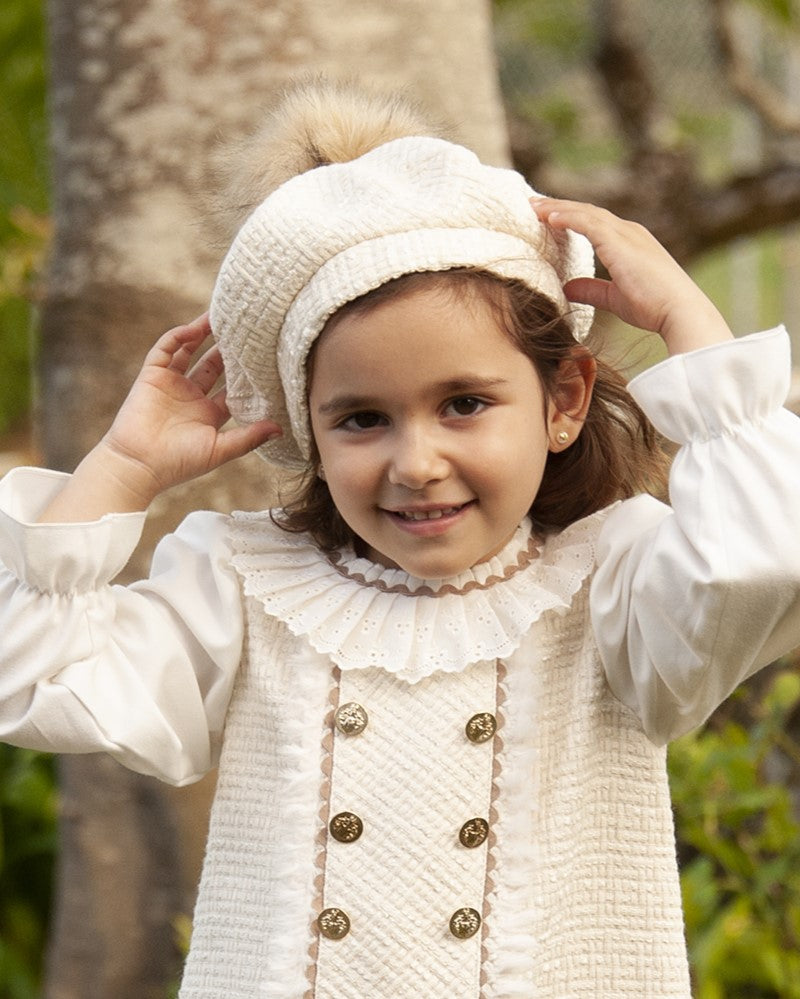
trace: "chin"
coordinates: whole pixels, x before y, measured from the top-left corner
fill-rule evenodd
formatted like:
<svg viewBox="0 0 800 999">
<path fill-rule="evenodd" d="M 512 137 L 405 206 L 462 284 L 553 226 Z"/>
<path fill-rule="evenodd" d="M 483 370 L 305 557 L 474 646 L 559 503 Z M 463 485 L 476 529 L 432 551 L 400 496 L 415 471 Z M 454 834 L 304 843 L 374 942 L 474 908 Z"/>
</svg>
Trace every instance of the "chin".
<svg viewBox="0 0 800 999">
<path fill-rule="evenodd" d="M 410 575 L 422 579 L 442 579 L 456 576 L 470 568 L 473 564 L 470 560 L 464 559 L 430 557 L 416 558 L 412 557 L 406 558 L 401 557 L 391 562 L 392 565 L 401 569 Z M 385 556 L 379 560 L 385 565 L 388 561 Z"/>
<path fill-rule="evenodd" d="M 456 576 L 470 569 L 485 559 L 480 550 L 469 550 L 471 546 L 462 544 L 437 544 L 435 539 L 428 539 L 428 543 L 404 546 L 396 544 L 388 544 L 380 548 L 372 544 L 362 542 L 362 548 L 359 552 L 374 562 L 387 568 L 397 568 L 416 578 L 423 579 L 443 579 Z"/>
</svg>

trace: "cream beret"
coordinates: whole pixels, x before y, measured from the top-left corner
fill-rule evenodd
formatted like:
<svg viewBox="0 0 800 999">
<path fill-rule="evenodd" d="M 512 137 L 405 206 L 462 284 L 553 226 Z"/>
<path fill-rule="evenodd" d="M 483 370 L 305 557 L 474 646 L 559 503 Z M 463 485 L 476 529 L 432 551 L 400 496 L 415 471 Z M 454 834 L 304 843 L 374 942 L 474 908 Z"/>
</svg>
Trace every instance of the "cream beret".
<svg viewBox="0 0 800 999">
<path fill-rule="evenodd" d="M 587 239 L 575 233 L 557 233 L 538 222 L 528 200 L 536 194 L 516 171 L 484 166 L 470 150 L 438 138 L 409 137 L 392 140 L 349 162 L 321 166 L 292 178 L 269 195 L 243 224 L 221 266 L 211 300 L 211 325 L 225 364 L 228 406 L 236 421 L 246 423 L 268 417 L 282 425 L 283 436 L 259 449 L 264 458 L 295 469 L 307 465 L 311 442 L 305 371 L 308 352 L 330 316 L 341 306 L 388 281 L 408 273 L 474 266 L 505 278 L 518 279 L 548 297 L 564 312 L 578 342 L 586 336 L 592 321 L 592 309 L 567 303 L 561 286 L 571 278 L 594 274 L 594 253 Z"/>
</svg>

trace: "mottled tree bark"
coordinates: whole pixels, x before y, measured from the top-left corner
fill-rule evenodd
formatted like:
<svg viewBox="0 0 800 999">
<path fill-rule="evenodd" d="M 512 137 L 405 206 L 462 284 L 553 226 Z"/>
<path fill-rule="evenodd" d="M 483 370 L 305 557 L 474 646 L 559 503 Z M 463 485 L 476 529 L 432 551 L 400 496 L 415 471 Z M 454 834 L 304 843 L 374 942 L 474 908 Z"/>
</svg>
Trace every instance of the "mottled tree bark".
<svg viewBox="0 0 800 999">
<path fill-rule="evenodd" d="M 209 239 L 208 199 L 218 138 L 249 127 L 287 79 L 309 71 L 353 76 L 391 87 L 405 85 L 489 162 L 507 161 L 506 132 L 498 96 L 487 0 L 194 0 L 49 0 L 55 238 L 43 309 L 38 424 L 45 463 L 69 471 L 106 429 L 149 344 L 165 328 L 201 312 L 207 302 L 220 252 Z M 63 759 L 62 849 L 45 999 L 147 999 L 165 994 L 165 985 L 179 975 L 180 960 L 172 924 L 177 916 L 190 912 L 202 852 L 210 783 L 177 792 L 128 772 L 106 758 Z M 264 507 L 272 497 L 265 465 L 250 459 L 195 486 L 179 489 L 154 504 L 145 542 L 128 568 L 129 577 L 145 572 L 152 540 L 170 527 L 190 508 Z"/>
</svg>

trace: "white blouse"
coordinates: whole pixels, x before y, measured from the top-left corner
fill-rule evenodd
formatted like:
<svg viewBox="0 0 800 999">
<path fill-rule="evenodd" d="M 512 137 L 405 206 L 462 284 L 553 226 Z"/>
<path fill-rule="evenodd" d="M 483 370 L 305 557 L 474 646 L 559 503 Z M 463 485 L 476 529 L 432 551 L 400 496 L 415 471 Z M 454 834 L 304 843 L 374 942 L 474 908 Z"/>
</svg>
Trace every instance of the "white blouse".
<svg viewBox="0 0 800 999">
<path fill-rule="evenodd" d="M 513 652 L 533 620 L 549 609 L 565 607 L 592 571 L 591 619 L 609 683 L 619 700 L 635 711 L 651 741 L 661 744 L 700 723 L 747 675 L 800 643 L 800 420 L 782 408 L 790 375 L 788 337 L 782 328 L 668 359 L 634 379 L 628 388 L 660 431 L 681 446 L 670 476 L 671 509 L 648 496 L 634 497 L 573 526 L 539 549 L 530 543 L 527 523 L 500 555 L 451 581 L 413 579 L 401 571 L 385 569 L 346 551 L 331 560 L 306 539 L 273 529 L 266 538 L 274 557 L 261 589 L 266 609 L 343 669 L 377 665 L 410 682 Z M 217 763 L 227 709 L 243 643 L 242 565 L 235 565 L 227 515 L 195 512 L 155 550 L 150 578 L 127 587 L 111 585 L 139 539 L 145 514 L 109 515 L 89 524 L 35 524 L 36 517 L 62 485 L 65 477 L 51 471 L 16 469 L 0 483 L 0 740 L 59 753 L 105 751 L 132 769 L 181 785 L 196 780 Z M 451 584 L 462 595 L 426 601 L 425 594 Z M 604 521 L 595 545 L 597 517 Z"/>
</svg>

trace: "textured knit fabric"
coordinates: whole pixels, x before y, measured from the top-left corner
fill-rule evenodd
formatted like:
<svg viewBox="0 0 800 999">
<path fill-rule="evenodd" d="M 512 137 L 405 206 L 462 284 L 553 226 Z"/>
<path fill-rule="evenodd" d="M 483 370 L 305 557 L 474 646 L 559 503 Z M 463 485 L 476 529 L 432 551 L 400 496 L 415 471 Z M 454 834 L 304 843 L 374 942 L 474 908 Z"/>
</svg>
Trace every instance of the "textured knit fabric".
<svg viewBox="0 0 800 999">
<path fill-rule="evenodd" d="M 342 305 L 396 277 L 419 271 L 438 271 L 461 266 L 478 267 L 502 277 L 518 279 L 554 302 L 580 340 L 589 332 L 593 310 L 588 306 L 568 304 L 561 289 L 566 280 L 595 273 L 593 251 L 587 239 L 575 233 L 554 233 L 538 221 L 528 200 L 535 193 L 515 171 L 484 166 L 471 151 L 438 138 L 410 137 L 391 141 L 350 162 L 319 167 L 285 182 L 254 211 L 235 239 L 220 270 L 211 304 L 211 324 L 225 363 L 228 407 L 238 421 L 248 422 L 269 416 L 283 426 L 283 436 L 259 449 L 265 458 L 301 468 L 309 454 L 310 432 L 308 424 L 305 364 L 309 349 L 330 316 Z"/>
<path fill-rule="evenodd" d="M 474 745 L 465 737 L 465 725 L 474 712 L 497 712 L 497 664 L 480 662 L 460 675 L 438 676 L 410 685 L 379 670 L 350 671 L 341 676 L 340 703 L 358 702 L 369 711 L 369 725 L 360 737 L 348 737 L 335 730 L 330 755 L 329 816 L 348 810 L 363 818 L 364 834 L 354 843 L 341 843 L 325 835 L 318 858 L 319 888 L 312 906 L 344 908 L 352 923 L 352 931 L 342 940 L 319 939 L 317 965 L 308 975 L 318 995 L 354 994 L 382 996 L 393 990 L 395 995 L 469 995 L 477 992 L 481 966 L 481 934 L 465 940 L 455 938 L 449 930 L 449 919 L 458 908 L 469 907 L 483 914 L 487 874 L 487 847 L 466 848 L 457 839 L 462 824 L 476 817 L 489 819 L 495 757 L 494 741 Z M 428 957 L 423 953 L 425 940 L 434 944 Z"/>
<path fill-rule="evenodd" d="M 477 662 L 460 673 L 437 672 L 412 684 L 378 667 L 341 672 L 274 621 L 254 594 L 248 601 L 248 653 L 231 704 L 193 943 L 181 998 L 268 996 L 272 999 L 452 999 L 453 995 L 498 999 L 502 996 L 688 998 L 689 988 L 664 754 L 646 739 L 637 720 L 610 692 L 588 625 L 587 585 L 582 586 L 569 609 L 543 613 L 505 663 Z M 340 700 L 361 702 L 370 716 L 366 731 L 352 740 L 332 730 L 331 713 Z M 331 815 L 346 808 L 363 817 L 365 831 L 357 843 L 338 844 L 324 831 Z M 331 904 L 348 912 L 352 930 L 342 941 L 319 938 L 313 915 Z M 491 744 L 473 745 L 464 736 L 464 724 L 473 713 L 496 711 L 499 732 Z M 493 836 L 477 851 L 458 843 L 458 826 L 475 814 L 489 818 Z M 457 941 L 448 930 L 449 916 L 465 905 L 484 915 L 482 933 Z M 246 554 L 254 539 L 251 521 L 235 534 L 235 547 Z M 583 538 L 590 544 L 603 525 L 599 516 L 586 524 Z M 555 539 L 542 561 L 558 560 L 559 539 Z M 230 878 L 237 867 L 248 877 Z"/>
</svg>

